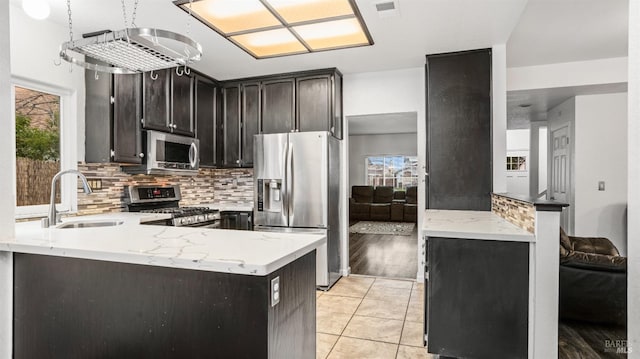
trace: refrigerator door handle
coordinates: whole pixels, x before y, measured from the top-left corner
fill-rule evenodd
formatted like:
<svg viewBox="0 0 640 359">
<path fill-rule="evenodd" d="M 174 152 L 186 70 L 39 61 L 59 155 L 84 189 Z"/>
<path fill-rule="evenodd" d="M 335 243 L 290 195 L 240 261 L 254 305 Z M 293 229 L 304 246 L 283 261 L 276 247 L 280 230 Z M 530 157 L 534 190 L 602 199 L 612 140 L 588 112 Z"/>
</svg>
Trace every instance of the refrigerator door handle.
<svg viewBox="0 0 640 359">
<path fill-rule="evenodd" d="M 293 145 L 290 141 L 288 144 L 287 159 L 286 165 L 287 177 L 287 204 L 286 202 L 287 209 L 287 213 L 290 226 L 293 220 L 292 218 L 294 214 L 293 209 L 293 189 L 294 185 L 293 178 L 294 178 L 293 171 Z"/>
<path fill-rule="evenodd" d="M 288 206 L 288 202 L 290 199 L 288 189 L 289 177 L 288 167 L 287 165 L 289 160 L 288 155 L 289 150 L 288 149 L 289 145 L 287 140 L 284 145 L 282 153 L 283 155 L 283 164 L 284 162 L 283 171 L 283 177 L 282 175 L 283 180 L 281 198 L 282 196 L 281 206 L 282 210 L 282 214 L 285 218 L 286 225 L 289 226 L 288 218 L 289 220 Z"/>
</svg>

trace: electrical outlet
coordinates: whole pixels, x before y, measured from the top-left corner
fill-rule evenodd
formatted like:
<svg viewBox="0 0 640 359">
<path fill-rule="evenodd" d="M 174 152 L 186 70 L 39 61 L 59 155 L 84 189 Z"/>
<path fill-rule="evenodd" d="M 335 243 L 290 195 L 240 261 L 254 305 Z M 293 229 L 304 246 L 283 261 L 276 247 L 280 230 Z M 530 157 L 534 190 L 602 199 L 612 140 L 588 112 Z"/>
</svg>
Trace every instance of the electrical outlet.
<svg viewBox="0 0 640 359">
<path fill-rule="evenodd" d="M 599 181 L 598 184 L 598 191 L 605 191 L 605 182 L 603 181 Z"/>
<path fill-rule="evenodd" d="M 280 281 L 279 277 L 275 277 L 275 278 L 271 280 L 271 305 L 272 307 L 278 304 L 280 300 Z"/>
</svg>

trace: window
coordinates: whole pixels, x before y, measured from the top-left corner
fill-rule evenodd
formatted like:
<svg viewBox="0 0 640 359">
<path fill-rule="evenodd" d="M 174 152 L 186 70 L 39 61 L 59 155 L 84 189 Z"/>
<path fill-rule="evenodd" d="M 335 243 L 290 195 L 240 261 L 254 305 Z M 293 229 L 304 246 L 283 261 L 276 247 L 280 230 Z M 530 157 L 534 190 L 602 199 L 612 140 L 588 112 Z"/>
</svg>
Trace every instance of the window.
<svg viewBox="0 0 640 359">
<path fill-rule="evenodd" d="M 527 170 L 526 161 L 526 157 L 524 156 L 507 156 L 507 171 L 525 171 Z"/>
<path fill-rule="evenodd" d="M 16 213 L 18 217 L 31 217 L 46 214 L 50 200 L 51 182 L 54 175 L 62 169 L 76 168 L 75 127 L 69 124 L 73 113 L 67 103 L 75 103 L 75 96 L 58 89 L 14 79 L 14 84 L 12 93 L 14 100 L 15 162 L 14 166 L 15 182 Z M 71 176 L 64 176 L 56 192 L 56 202 L 59 210 L 68 211 L 75 208 L 77 180 Z"/>
<path fill-rule="evenodd" d="M 397 189 L 404 189 L 409 186 L 418 186 L 418 163 L 417 156 L 393 155 L 395 156 L 372 156 L 366 157 L 366 184 L 376 186 L 392 186 Z"/>
</svg>

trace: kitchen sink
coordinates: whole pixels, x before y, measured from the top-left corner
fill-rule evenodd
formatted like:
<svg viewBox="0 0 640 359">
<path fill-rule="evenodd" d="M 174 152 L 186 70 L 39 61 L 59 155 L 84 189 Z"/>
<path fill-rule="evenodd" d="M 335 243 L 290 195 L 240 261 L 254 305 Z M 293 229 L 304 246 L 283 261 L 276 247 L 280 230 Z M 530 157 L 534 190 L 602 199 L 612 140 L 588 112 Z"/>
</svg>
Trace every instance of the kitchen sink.
<svg viewBox="0 0 640 359">
<path fill-rule="evenodd" d="M 75 228 L 87 228 L 102 227 L 106 227 L 122 225 L 125 222 L 122 220 L 114 220 L 111 219 L 107 220 L 90 220 L 72 221 L 63 223 L 55 227 L 60 229 Z"/>
</svg>

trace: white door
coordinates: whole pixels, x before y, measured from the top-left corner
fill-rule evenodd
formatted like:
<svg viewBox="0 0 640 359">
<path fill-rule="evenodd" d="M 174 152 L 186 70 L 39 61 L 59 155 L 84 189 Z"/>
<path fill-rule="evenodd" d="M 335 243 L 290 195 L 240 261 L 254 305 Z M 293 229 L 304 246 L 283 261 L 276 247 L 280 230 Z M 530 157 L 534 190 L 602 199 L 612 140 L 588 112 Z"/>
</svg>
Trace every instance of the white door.
<svg viewBox="0 0 640 359">
<path fill-rule="evenodd" d="M 561 202 L 569 203 L 571 192 L 571 180 L 570 175 L 571 153 L 569 127 L 568 125 L 552 132 L 551 139 L 552 148 L 551 149 L 551 174 L 550 199 Z M 561 217 L 561 225 L 568 233 L 572 233 L 570 217 L 572 209 L 567 206 L 563 211 Z"/>
</svg>

